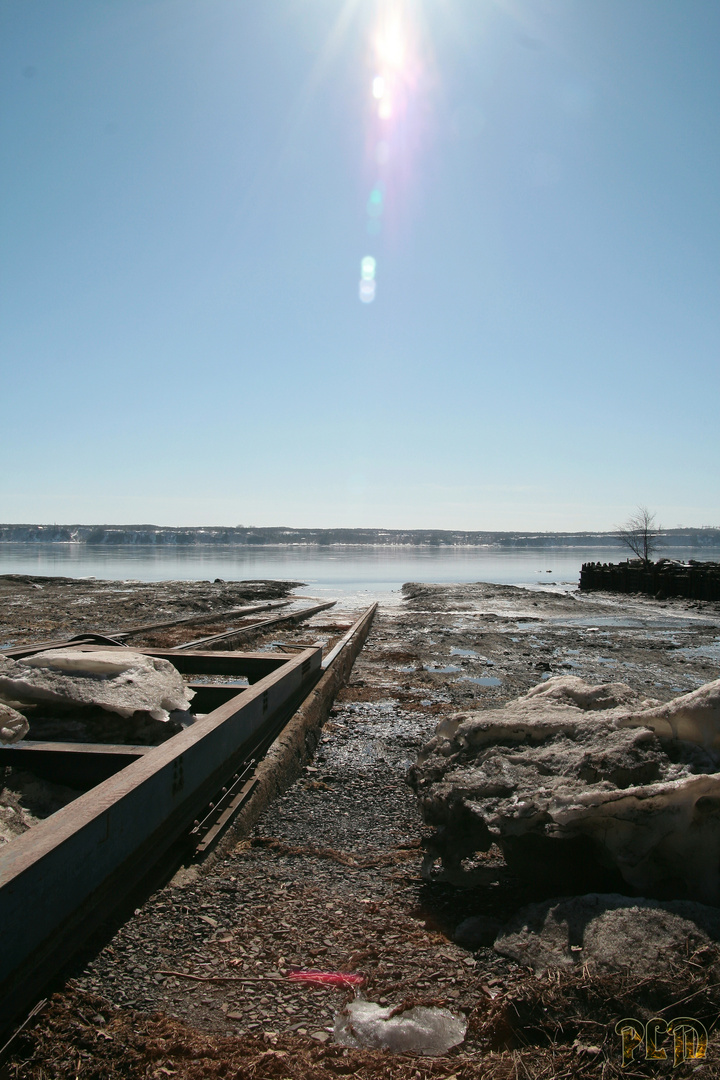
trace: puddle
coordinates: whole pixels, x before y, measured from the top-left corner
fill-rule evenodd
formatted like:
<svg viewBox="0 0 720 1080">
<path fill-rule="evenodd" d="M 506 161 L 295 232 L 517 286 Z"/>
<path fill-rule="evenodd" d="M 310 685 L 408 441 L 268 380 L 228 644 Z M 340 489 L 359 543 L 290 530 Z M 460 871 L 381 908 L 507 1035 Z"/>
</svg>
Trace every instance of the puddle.
<svg viewBox="0 0 720 1080">
<path fill-rule="evenodd" d="M 438 673 L 447 674 L 460 672 L 462 668 L 456 665 L 436 666 L 430 666 L 426 665 L 425 670 L 432 673 Z"/>
<path fill-rule="evenodd" d="M 663 628 L 668 629 L 692 629 L 703 623 L 713 624 L 716 620 L 701 616 L 678 616 L 650 613 L 644 616 L 595 616 L 591 618 L 573 616 L 547 618 L 547 624 L 553 626 L 570 626 L 588 630 L 596 630 L 602 627 L 640 629 L 646 628 L 651 629 Z M 530 628 L 530 624 L 518 624 L 518 628 Z"/>
<path fill-rule="evenodd" d="M 720 662 L 720 638 L 716 642 L 701 646 L 678 648 L 678 653 L 689 659 L 697 658 L 700 659 L 708 659 Z"/>
<path fill-rule="evenodd" d="M 494 676 L 478 677 L 472 677 L 466 676 L 461 679 L 456 681 L 463 681 L 472 683 L 476 685 L 491 687 L 498 687 L 502 685 L 502 681 Z"/>
<path fill-rule="evenodd" d="M 452 656 L 453 655 L 476 658 L 480 655 L 476 651 L 469 649 L 451 648 L 450 652 Z"/>
</svg>

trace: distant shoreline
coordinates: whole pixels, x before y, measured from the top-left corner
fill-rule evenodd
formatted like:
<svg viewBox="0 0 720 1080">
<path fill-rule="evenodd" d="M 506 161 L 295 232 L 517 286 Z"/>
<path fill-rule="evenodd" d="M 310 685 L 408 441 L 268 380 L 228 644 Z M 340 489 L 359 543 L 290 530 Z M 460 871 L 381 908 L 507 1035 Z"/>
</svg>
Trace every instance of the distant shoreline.
<svg viewBox="0 0 720 1080">
<path fill-rule="evenodd" d="M 298 529 L 283 527 L 204 527 L 186 528 L 145 525 L 51 525 L 9 524 L 0 526 L 0 543 L 60 544 L 82 547 L 166 547 L 227 546 L 249 548 L 311 548 L 385 547 L 453 549 L 468 548 L 500 551 L 518 548 L 617 549 L 619 554 L 625 549 L 615 532 L 529 532 L 442 530 L 329 529 Z M 682 528 L 663 530 L 659 537 L 662 547 L 669 549 L 690 548 L 699 550 L 720 548 L 720 528 Z"/>
</svg>

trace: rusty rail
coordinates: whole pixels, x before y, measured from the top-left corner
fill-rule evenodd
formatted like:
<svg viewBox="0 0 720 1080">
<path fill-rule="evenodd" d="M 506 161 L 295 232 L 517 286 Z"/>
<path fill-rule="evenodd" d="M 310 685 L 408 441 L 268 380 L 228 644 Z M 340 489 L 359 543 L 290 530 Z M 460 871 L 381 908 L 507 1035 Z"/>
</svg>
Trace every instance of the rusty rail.
<svg viewBox="0 0 720 1080">
<path fill-rule="evenodd" d="M 319 612 L 335 605 L 337 601 L 329 601 L 285 615 L 259 621 L 237 629 L 195 640 L 175 647 L 173 653 L 194 648 L 211 646 L 219 642 L 261 632 L 279 624 L 303 621 Z"/>
<path fill-rule="evenodd" d="M 296 654 L 251 654 L 195 651 L 169 654 L 181 673 L 261 676 L 250 687 L 227 687 L 229 699 L 202 719 L 147 753 L 0 849 L 0 1034 L 29 1005 L 88 935 L 106 919 L 108 911 L 124 897 L 188 828 L 240 765 L 263 732 L 272 731 L 275 720 L 305 697 L 320 673 L 321 649 L 312 647 Z M 168 656 L 168 651 L 147 649 L 148 656 Z"/>
<path fill-rule="evenodd" d="M 244 824 L 255 819 L 274 794 L 292 781 L 303 758 L 313 751 L 312 732 L 322 725 L 367 636 L 377 607 L 376 603 L 365 611 L 322 662 L 321 649 L 309 646 L 291 654 L 149 649 L 137 650 L 170 660 L 181 672 L 202 675 L 244 675 L 251 686 L 193 683 L 198 695 L 217 705 L 205 718 L 156 747 L 87 747 L 101 762 L 116 756 L 118 772 L 0 850 L 0 1035 L 7 1032 L 83 942 L 162 857 L 171 858 L 180 837 L 190 838 L 200 855 L 209 850 L 239 814 Z M 37 754 L 75 754 L 73 746 L 37 746 Z M 306 617 L 333 604 L 324 603 L 288 617 Z M 35 645 L 24 654 L 47 647 Z"/>
<path fill-rule="evenodd" d="M 139 634 L 186 624 L 195 624 L 239 618 L 289 604 L 291 600 L 277 600 L 236 608 L 189 616 L 185 616 L 154 623 L 141 624 L 121 630 L 81 633 L 71 638 L 53 639 L 48 641 L 0 650 L 0 656 L 12 659 L 19 659 L 38 651 L 89 643 L 94 640 L 105 644 L 100 639 L 113 639 L 118 643 L 123 643 L 127 638 Z"/>
</svg>

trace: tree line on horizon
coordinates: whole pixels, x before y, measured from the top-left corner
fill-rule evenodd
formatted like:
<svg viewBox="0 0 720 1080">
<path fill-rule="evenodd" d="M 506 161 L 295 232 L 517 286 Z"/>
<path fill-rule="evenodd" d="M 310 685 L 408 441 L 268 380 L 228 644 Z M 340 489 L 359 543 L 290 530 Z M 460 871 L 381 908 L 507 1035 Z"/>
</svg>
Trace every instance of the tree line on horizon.
<svg viewBox="0 0 720 1080">
<path fill-rule="evenodd" d="M 237 526 L 233 527 L 170 527 L 149 525 L 54 525 L 14 524 L 0 525 L 0 542 L 74 543 L 109 546 L 133 545 L 182 546 L 229 544 L 252 546 L 271 544 L 309 544 L 326 547 L 333 544 L 378 545 L 447 546 L 476 545 L 502 548 L 558 546 L 606 546 L 610 543 L 627 546 L 640 558 L 649 559 L 661 541 L 665 546 L 720 547 L 720 527 L 661 529 L 655 526 L 654 517 L 645 507 L 639 507 L 637 512 L 624 524 L 611 531 L 555 532 L 468 530 L 417 530 L 346 528 L 326 529 L 302 529 L 278 526 L 272 527 Z"/>
</svg>

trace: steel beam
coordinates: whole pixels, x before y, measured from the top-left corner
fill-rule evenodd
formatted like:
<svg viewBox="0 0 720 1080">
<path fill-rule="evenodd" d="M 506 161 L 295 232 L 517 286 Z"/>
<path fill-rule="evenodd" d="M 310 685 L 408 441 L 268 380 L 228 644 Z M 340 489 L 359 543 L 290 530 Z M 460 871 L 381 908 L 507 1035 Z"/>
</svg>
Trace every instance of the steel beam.
<svg viewBox="0 0 720 1080">
<path fill-rule="evenodd" d="M 292 656 L 262 655 L 267 674 L 189 728 L 166 741 L 5 846 L 0 853 L 0 1026 L 7 1026 L 33 999 L 84 939 L 190 825 L 214 795 L 237 770 L 246 744 L 254 745 L 265 729 L 270 730 L 276 718 L 302 699 L 319 676 L 322 650 L 311 648 Z M 245 674 L 242 655 L 185 652 L 168 654 L 171 661 L 191 673 Z M 145 649 L 149 656 L 164 656 L 167 652 Z M 261 661 L 251 657 L 251 666 Z"/>
<path fill-rule="evenodd" d="M 204 646 L 234 638 L 266 630 L 276 625 L 302 621 L 319 612 L 335 605 L 337 601 L 329 601 L 285 615 L 259 621 L 244 627 L 203 638 L 184 644 L 175 647 L 174 652 Z"/>
<path fill-rule="evenodd" d="M 7 766 L 30 771 L 47 780 L 72 787 L 85 788 L 98 784 L 150 751 L 154 747 L 131 745 L 72 743 L 25 740 L 15 744 L 0 746 L 0 767 Z"/>
<path fill-rule="evenodd" d="M 287 605 L 291 600 L 278 600 L 202 614 L 175 618 L 159 622 L 142 624 L 122 630 L 98 632 L 100 636 L 122 640 L 135 635 L 185 624 L 196 624 L 234 619 L 247 616 L 259 612 Z M 19 646 L 0 650 L 0 656 L 17 660 L 35 652 L 64 647 L 75 647 L 83 638 L 93 636 L 91 633 L 85 634 L 80 633 L 73 638 L 54 639 L 38 644 Z"/>
</svg>

